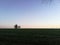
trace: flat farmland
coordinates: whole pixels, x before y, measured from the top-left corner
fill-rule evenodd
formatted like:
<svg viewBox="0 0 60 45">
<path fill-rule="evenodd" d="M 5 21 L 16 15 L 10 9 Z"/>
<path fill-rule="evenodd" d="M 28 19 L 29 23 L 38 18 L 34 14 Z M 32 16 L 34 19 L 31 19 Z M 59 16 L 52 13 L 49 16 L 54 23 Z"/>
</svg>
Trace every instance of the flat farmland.
<svg viewBox="0 0 60 45">
<path fill-rule="evenodd" d="M 60 29 L 0 29 L 0 45 L 60 45 Z"/>
</svg>

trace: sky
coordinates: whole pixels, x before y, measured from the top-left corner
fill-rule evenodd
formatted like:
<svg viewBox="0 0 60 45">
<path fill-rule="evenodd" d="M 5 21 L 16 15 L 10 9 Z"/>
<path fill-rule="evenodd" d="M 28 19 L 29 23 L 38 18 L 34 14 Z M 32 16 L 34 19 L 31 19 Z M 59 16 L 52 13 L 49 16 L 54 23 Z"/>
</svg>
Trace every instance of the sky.
<svg viewBox="0 0 60 45">
<path fill-rule="evenodd" d="M 21 28 L 60 28 L 60 0 L 0 0 L 0 28 L 13 28 L 15 24 L 19 24 L 17 25 L 21 26 Z"/>
</svg>

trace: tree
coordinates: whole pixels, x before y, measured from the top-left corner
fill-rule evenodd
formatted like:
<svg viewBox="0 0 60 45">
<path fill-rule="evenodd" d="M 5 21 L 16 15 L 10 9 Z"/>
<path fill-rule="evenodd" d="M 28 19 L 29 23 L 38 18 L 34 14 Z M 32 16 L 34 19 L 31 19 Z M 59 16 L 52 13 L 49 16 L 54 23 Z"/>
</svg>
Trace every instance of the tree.
<svg viewBox="0 0 60 45">
<path fill-rule="evenodd" d="M 20 27 L 22 26 L 18 26 L 18 29 L 22 28 Z"/>
<path fill-rule="evenodd" d="M 18 27 L 17 23 L 16 25 L 15 23 L 14 28 L 17 29 Z"/>
</svg>

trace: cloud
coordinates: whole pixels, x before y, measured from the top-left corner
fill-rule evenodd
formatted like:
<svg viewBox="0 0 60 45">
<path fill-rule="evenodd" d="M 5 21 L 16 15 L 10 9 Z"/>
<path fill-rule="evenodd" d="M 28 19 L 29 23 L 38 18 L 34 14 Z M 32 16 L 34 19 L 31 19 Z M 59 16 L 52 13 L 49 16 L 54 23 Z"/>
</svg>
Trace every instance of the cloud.
<svg viewBox="0 0 60 45">
<path fill-rule="evenodd" d="M 41 0 L 41 3 L 44 4 L 51 4 L 53 0 Z"/>
</svg>

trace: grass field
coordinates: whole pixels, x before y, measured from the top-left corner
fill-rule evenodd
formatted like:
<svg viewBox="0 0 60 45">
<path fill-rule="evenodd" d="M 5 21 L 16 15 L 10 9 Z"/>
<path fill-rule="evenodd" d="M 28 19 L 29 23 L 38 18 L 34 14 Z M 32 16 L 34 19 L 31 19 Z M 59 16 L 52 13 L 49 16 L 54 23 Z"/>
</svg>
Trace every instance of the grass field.
<svg viewBox="0 0 60 45">
<path fill-rule="evenodd" d="M 60 45 L 60 29 L 0 29 L 0 45 Z"/>
</svg>

